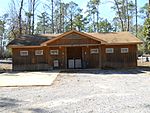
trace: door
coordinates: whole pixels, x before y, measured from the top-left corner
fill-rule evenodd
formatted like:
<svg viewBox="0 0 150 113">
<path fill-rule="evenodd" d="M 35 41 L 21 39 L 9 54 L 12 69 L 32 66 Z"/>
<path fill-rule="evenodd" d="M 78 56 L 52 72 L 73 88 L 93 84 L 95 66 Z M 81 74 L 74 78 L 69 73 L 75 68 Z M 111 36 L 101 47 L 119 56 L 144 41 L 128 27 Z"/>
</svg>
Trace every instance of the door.
<svg viewBox="0 0 150 113">
<path fill-rule="evenodd" d="M 67 63 L 68 67 L 69 68 L 73 68 L 71 69 L 76 68 L 82 68 L 82 59 L 81 61 L 82 57 L 82 47 L 68 47 L 67 50 L 67 61 L 68 65 Z"/>
</svg>

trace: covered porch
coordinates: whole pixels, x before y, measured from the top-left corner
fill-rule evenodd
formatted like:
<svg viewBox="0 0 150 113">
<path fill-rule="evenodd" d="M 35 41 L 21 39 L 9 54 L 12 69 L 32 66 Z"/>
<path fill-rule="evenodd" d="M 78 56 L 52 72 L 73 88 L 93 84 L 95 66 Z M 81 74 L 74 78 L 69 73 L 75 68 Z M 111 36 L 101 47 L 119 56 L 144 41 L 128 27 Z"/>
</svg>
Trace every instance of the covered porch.
<svg viewBox="0 0 150 113">
<path fill-rule="evenodd" d="M 84 45 L 65 46 L 53 47 L 49 47 L 49 51 L 54 51 L 59 53 L 54 55 L 51 54 L 47 56 L 49 56 L 48 59 L 49 65 L 52 66 L 53 69 L 78 69 L 95 68 L 101 68 L 101 48 L 100 44 L 89 45 L 87 44 L 86 46 Z"/>
</svg>

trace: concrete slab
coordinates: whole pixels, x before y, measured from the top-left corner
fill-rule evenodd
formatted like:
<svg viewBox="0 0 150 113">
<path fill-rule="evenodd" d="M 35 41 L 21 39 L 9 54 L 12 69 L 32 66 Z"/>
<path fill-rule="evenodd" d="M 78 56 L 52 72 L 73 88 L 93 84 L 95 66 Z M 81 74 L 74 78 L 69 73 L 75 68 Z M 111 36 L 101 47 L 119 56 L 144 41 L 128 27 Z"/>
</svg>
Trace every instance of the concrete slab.
<svg viewBox="0 0 150 113">
<path fill-rule="evenodd" d="M 0 74 L 0 87 L 5 87 L 3 86 L 7 87 L 22 86 L 38 86 L 51 85 L 55 79 L 56 79 L 58 74 L 59 74 L 59 71 L 51 71 L 46 72 L 26 72 L 6 73 Z"/>
</svg>

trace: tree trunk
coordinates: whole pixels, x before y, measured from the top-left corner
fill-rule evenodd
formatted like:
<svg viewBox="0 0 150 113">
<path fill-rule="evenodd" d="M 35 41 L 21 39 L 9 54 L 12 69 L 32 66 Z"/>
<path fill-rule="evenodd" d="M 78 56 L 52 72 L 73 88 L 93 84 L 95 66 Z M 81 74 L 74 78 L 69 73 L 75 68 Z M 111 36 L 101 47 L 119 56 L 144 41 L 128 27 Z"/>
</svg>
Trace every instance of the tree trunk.
<svg viewBox="0 0 150 113">
<path fill-rule="evenodd" d="M 62 23 L 63 29 L 62 27 L 62 32 L 65 32 L 65 18 L 64 11 L 64 7 L 63 9 L 63 18 Z"/>
<path fill-rule="evenodd" d="M 20 8 L 19 11 L 19 15 L 18 19 L 19 23 L 19 36 L 23 35 L 22 34 L 22 14 L 23 4 L 23 0 L 21 0 Z"/>
<path fill-rule="evenodd" d="M 60 20 L 59 25 L 59 33 L 60 33 L 63 31 L 61 30 L 62 26 L 61 28 L 62 24 L 61 20 L 62 18 L 62 9 L 61 4 L 62 6 L 61 1 L 61 0 L 60 1 L 59 5 L 60 3 L 60 15 L 59 22 Z"/>
<path fill-rule="evenodd" d="M 32 12 L 33 16 L 32 21 L 32 36 L 34 33 L 34 23 L 35 11 L 35 0 L 33 0 L 32 7 Z"/>
<path fill-rule="evenodd" d="M 27 14 L 28 20 L 28 34 L 31 34 L 31 28 L 32 30 L 31 23 L 32 11 L 32 0 L 29 0 L 28 5 L 28 10 Z"/>
<path fill-rule="evenodd" d="M 71 13 L 70 23 L 71 21 L 71 30 L 73 30 L 73 18 L 72 20 L 73 16 L 72 18 L 73 15 Z"/>
<path fill-rule="evenodd" d="M 99 16 L 98 7 L 97 10 L 97 32 L 99 32 Z"/>
<path fill-rule="evenodd" d="M 129 13 L 128 0 L 126 0 L 127 7 L 126 11 L 127 9 L 127 31 L 131 30 L 130 29 L 130 22 Z"/>
<path fill-rule="evenodd" d="M 31 12 L 29 12 L 28 17 L 28 34 L 31 34 Z"/>
<path fill-rule="evenodd" d="M 119 6 L 116 0 L 114 0 L 115 3 L 118 11 L 119 17 L 121 24 L 122 31 L 124 31 L 124 23 L 121 16 L 121 12 L 119 8 Z"/>
<path fill-rule="evenodd" d="M 43 19 L 43 34 L 47 33 L 46 32 L 46 29 L 45 22 L 46 24 L 45 19 L 45 15 L 42 16 L 44 16 Z"/>
<path fill-rule="evenodd" d="M 55 1 L 51 0 L 52 6 L 51 5 L 52 9 L 52 33 L 54 33 L 54 2 Z"/>
<path fill-rule="evenodd" d="M 96 32 L 95 21 L 95 14 L 93 14 L 93 28 L 94 32 Z"/>
<path fill-rule="evenodd" d="M 149 15 L 148 13 L 150 19 L 150 0 L 149 1 L 149 7 L 148 11 L 149 9 Z"/>
<path fill-rule="evenodd" d="M 137 16 L 137 12 L 138 14 L 137 9 L 137 0 L 135 0 L 135 5 L 136 17 L 136 37 L 137 35 L 138 30 L 137 25 L 137 21 L 138 23 Z"/>
</svg>

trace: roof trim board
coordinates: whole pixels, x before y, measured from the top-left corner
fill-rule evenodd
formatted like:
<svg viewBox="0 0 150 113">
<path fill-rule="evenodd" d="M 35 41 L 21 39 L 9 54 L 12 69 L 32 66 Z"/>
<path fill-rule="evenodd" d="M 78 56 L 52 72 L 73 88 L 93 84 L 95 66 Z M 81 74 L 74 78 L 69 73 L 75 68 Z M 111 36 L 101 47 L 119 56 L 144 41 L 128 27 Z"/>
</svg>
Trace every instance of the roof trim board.
<svg viewBox="0 0 150 113">
<path fill-rule="evenodd" d="M 9 48 L 35 48 L 39 47 L 40 48 L 45 46 L 24 46 L 12 45 L 8 45 Z"/>
</svg>

